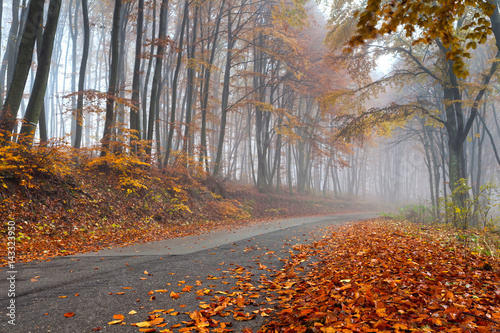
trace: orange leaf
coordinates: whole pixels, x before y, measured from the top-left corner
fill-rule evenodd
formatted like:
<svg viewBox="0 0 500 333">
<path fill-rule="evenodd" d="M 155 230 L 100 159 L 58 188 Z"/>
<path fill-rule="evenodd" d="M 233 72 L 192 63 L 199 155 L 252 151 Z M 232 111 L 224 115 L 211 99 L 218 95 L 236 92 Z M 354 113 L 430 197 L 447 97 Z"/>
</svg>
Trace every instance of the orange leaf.
<svg viewBox="0 0 500 333">
<path fill-rule="evenodd" d="M 120 314 L 115 314 L 113 317 L 113 319 L 122 320 L 124 320 L 125 316 L 124 318 L 124 315 Z"/>
<path fill-rule="evenodd" d="M 176 299 L 180 298 L 180 295 L 179 294 L 172 291 L 170 294 L 170 296 L 172 299 Z"/>
<path fill-rule="evenodd" d="M 72 312 L 68 312 L 64 314 L 64 318 L 65 317 L 69 318 L 74 316 L 76 314 Z"/>
<path fill-rule="evenodd" d="M 236 299 L 237 305 L 239 307 L 244 307 L 245 305 L 245 300 L 243 296 L 242 295 L 238 295 Z"/>
<path fill-rule="evenodd" d="M 184 292 L 190 292 L 193 287 L 188 285 L 187 285 L 181 290 Z"/>
<path fill-rule="evenodd" d="M 157 318 L 156 318 L 150 321 L 151 326 L 152 325 L 156 325 L 161 324 L 164 320 L 164 318 L 159 317 Z"/>
</svg>

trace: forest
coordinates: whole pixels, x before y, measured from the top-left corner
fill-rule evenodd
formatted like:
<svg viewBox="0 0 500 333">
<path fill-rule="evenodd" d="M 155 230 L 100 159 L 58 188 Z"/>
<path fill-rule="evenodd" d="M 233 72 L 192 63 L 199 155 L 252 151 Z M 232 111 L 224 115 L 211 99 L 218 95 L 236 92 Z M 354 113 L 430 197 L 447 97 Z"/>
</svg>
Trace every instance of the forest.
<svg viewBox="0 0 500 333">
<path fill-rule="evenodd" d="M 9 319 L 0 330 L 28 331 L 213 332 L 437 332 L 500 332 L 500 158 L 498 148 L 500 141 L 500 0 L 13 0 L 0 2 L 0 214 L 1 220 L 0 271 L 4 272 L 0 314 Z"/>
<path fill-rule="evenodd" d="M 261 193 L 316 194 L 338 198 L 375 198 L 393 203 L 425 203 L 434 220 L 445 214 L 458 226 L 485 226 L 489 208 L 494 207 L 500 160 L 497 149 L 500 136 L 497 72 L 500 40 L 500 20 L 496 1 L 437 1 L 406 2 L 369 0 L 362 4 L 356 1 L 252 0 L 161 1 L 16 0 L 2 1 L 0 91 L 2 95 L 0 180 L 6 197 L 12 184 L 32 189 L 39 177 L 66 176 L 77 169 L 95 172 L 112 169 L 126 194 L 135 193 L 146 187 L 139 178 L 152 168 L 164 174 L 181 171 L 185 175 L 250 184 Z"/>
</svg>

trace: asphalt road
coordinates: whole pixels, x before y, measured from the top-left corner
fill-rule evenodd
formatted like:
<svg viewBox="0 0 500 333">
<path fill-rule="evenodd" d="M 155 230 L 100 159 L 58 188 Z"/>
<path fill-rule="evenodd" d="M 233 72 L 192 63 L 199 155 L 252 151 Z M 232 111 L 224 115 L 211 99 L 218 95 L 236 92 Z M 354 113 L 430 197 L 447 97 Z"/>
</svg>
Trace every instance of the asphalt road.
<svg viewBox="0 0 500 333">
<path fill-rule="evenodd" d="M 165 328 L 191 319 L 184 312 L 198 310 L 200 301 L 210 303 L 210 299 L 233 292 L 238 281 L 234 274 L 245 277 L 245 283 L 258 287 L 260 278 L 272 275 L 270 271 L 281 267 L 283 258 L 287 258 L 291 245 L 311 242 L 321 235 L 321 227 L 376 217 L 374 212 L 320 217 L 299 218 L 277 221 L 229 232 L 219 232 L 197 236 L 193 236 L 72 256 L 56 258 L 50 261 L 15 265 L 17 273 L 11 274 L 6 267 L 0 270 L 0 332 L 39 332 L 76 333 L 91 332 L 100 328 L 98 332 L 139 332 L 139 328 L 129 324 L 147 320 L 150 312 L 161 309 L 174 309 L 171 313 L 162 315 L 168 323 Z M 264 323 L 265 317 L 258 316 L 250 321 L 236 321 L 231 317 L 216 319 L 225 322 L 232 322 L 233 332 L 241 332 L 245 326 L 255 331 Z M 116 314 L 124 314 L 126 325 L 108 325 Z M 262 308 L 266 300 L 256 299 L 246 311 Z M 197 290 L 213 290 L 207 295 L 196 294 Z M 177 300 L 170 297 L 171 290 L 180 295 Z M 193 286 L 191 291 L 181 292 L 185 286 Z M 15 297 L 8 296 L 12 286 L 15 290 Z M 75 313 L 70 319 L 63 315 L 69 312 Z M 15 310 L 9 308 L 13 299 Z M 150 292 L 156 290 L 168 290 L 168 292 Z M 11 278 L 15 274 L 15 284 Z M 15 313 L 15 319 L 9 313 Z"/>
</svg>

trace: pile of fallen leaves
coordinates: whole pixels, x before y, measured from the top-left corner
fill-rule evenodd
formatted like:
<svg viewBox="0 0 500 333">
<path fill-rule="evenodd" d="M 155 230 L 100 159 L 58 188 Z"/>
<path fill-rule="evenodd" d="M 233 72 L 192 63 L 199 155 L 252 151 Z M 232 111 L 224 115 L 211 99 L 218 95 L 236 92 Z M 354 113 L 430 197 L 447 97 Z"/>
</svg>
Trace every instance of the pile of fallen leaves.
<svg viewBox="0 0 500 333">
<path fill-rule="evenodd" d="M 283 271 L 278 273 L 271 287 L 281 296 L 281 308 L 272 321 L 262 328 L 260 332 L 494 332 L 500 332 L 500 267 L 497 259 L 480 255 L 472 252 L 457 241 L 452 232 L 435 227 L 426 227 L 380 219 L 365 223 L 360 223 L 335 230 L 320 241 L 308 246 L 297 246 L 298 254 L 294 254 L 287 262 Z M 305 268 L 304 261 L 312 258 L 313 262 Z"/>
<path fill-rule="evenodd" d="M 201 287 L 195 294 L 200 301 L 198 310 L 183 312 L 190 318 L 169 327 L 165 318 L 181 314 L 173 309 L 151 311 L 147 320 L 131 323 L 141 332 L 234 332 L 233 322 L 250 322 L 256 318 L 270 318 L 258 331 L 263 333 L 292 332 L 316 333 L 357 332 L 500 332 L 500 264 L 497 258 L 484 256 L 473 252 L 456 238 L 456 231 L 438 226 L 424 226 L 380 218 L 325 230 L 322 239 L 311 244 L 297 244 L 292 246 L 287 259 L 280 259 L 284 267 L 273 270 L 262 264 L 259 258 L 255 259 L 260 271 L 273 273 L 260 275 L 257 281 L 252 280 L 253 273 L 238 264 L 229 269 L 231 278 L 236 279 L 230 292 Z M 109 325 L 126 324 L 118 314 Z M 173 292 L 169 296 L 176 299 L 184 290 Z M 242 332 L 251 333 L 252 329 L 243 327 Z M 279 255 L 270 251 L 264 255 Z"/>
</svg>

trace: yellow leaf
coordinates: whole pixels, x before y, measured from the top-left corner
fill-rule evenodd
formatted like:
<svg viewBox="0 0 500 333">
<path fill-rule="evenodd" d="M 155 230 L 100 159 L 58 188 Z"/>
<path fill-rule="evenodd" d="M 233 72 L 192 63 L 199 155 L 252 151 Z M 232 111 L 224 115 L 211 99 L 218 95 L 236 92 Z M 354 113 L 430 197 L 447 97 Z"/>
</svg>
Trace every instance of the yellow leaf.
<svg viewBox="0 0 500 333">
<path fill-rule="evenodd" d="M 336 329 L 329 327 L 321 327 L 320 330 L 321 332 L 328 333 L 333 333 L 337 332 Z"/>
<path fill-rule="evenodd" d="M 394 329 L 407 330 L 408 328 L 406 324 L 402 323 L 397 323 L 394 325 L 393 326 Z"/>
<path fill-rule="evenodd" d="M 152 326 L 150 322 L 144 321 L 142 322 L 134 323 L 130 324 L 133 326 L 142 327 L 144 328 L 145 327 L 150 327 Z"/>
</svg>

